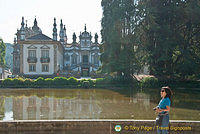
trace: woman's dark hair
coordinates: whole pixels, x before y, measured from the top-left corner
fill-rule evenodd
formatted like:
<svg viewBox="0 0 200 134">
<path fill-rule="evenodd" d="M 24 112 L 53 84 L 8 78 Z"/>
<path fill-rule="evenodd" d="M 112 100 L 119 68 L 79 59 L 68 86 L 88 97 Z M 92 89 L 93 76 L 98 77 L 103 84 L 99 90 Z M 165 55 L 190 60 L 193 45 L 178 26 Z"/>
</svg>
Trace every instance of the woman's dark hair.
<svg viewBox="0 0 200 134">
<path fill-rule="evenodd" d="M 169 97 L 169 98 L 172 104 L 172 96 L 173 94 L 169 86 L 165 86 L 167 87 L 162 87 L 162 89 L 164 89 L 166 93 L 166 94 L 165 98 Z"/>
</svg>

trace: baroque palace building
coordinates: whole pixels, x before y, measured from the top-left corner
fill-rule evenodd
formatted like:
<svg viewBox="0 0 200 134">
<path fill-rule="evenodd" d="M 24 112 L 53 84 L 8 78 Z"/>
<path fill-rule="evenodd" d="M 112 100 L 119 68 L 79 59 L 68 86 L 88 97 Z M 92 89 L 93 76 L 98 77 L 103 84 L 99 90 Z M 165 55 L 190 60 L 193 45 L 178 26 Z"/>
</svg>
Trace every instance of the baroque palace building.
<svg viewBox="0 0 200 134">
<path fill-rule="evenodd" d="M 99 45 L 98 40 L 98 36 L 99 35 L 95 34 L 95 42 L 92 42 L 92 37 L 91 33 L 87 32 L 86 25 L 85 26 L 84 32 L 81 32 L 79 38 L 79 42 L 77 42 L 77 38 L 75 32 L 73 35 L 73 42 L 68 44 L 67 40 L 66 29 L 61 19 L 60 26 L 60 30 L 59 35 L 60 39 L 58 41 L 58 37 L 56 20 L 54 17 L 53 32 L 53 39 L 43 34 L 41 29 L 38 26 L 36 18 L 35 18 L 33 27 L 28 27 L 24 21 L 24 17 L 22 17 L 21 28 L 17 30 L 16 37 L 14 41 L 13 62 L 13 73 L 17 75 L 32 77 L 33 76 L 55 76 L 57 75 L 74 76 L 78 77 L 83 76 L 91 76 L 95 75 L 95 71 L 102 65 L 99 59 L 100 55 Z"/>
</svg>

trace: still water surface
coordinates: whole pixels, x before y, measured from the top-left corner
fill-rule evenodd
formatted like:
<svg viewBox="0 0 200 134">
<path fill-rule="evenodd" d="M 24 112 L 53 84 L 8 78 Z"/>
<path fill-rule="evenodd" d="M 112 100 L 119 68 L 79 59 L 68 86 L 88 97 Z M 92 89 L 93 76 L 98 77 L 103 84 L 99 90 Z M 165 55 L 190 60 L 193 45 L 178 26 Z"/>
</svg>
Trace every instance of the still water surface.
<svg viewBox="0 0 200 134">
<path fill-rule="evenodd" d="M 155 120 L 156 115 L 153 109 L 159 103 L 160 97 L 160 89 L 122 89 L 118 90 L 98 89 L 32 89 L 0 89 L 0 120 L 52 120 L 75 119 L 146 119 Z M 170 113 L 170 120 L 196 120 L 200 121 L 200 89 L 178 89 L 174 91 L 173 102 Z"/>
</svg>

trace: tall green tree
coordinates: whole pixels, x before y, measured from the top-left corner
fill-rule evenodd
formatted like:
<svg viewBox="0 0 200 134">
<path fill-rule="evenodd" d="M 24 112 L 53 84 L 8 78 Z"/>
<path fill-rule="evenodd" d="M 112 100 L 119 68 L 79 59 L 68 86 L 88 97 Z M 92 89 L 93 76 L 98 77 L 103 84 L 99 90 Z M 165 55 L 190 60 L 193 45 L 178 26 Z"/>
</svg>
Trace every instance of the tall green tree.
<svg viewBox="0 0 200 134">
<path fill-rule="evenodd" d="M 6 46 L 2 39 L 0 37 L 0 65 L 3 66 L 5 65 L 5 56 Z"/>
<path fill-rule="evenodd" d="M 148 56 L 146 61 L 150 67 L 151 74 L 155 75 L 164 79 L 175 79 L 184 80 L 190 77 L 200 73 L 199 65 L 200 61 L 199 52 L 199 42 L 200 18 L 198 17 L 200 14 L 200 1 L 194 0 L 140 0 L 139 2 L 138 9 L 143 16 L 140 17 L 144 18 L 140 22 L 140 31 L 142 34 L 140 37 L 142 41 L 141 44 L 142 48 L 146 51 Z"/>
<path fill-rule="evenodd" d="M 162 79 L 172 79 L 185 80 L 191 78 L 198 78 L 200 73 L 200 22 L 200 1 L 196 0 L 102 0 L 103 15 L 102 22 L 102 32 L 101 30 L 103 46 L 102 51 L 103 53 L 101 59 L 103 64 L 102 69 L 105 72 L 111 73 L 115 72 L 120 75 L 130 76 L 137 72 L 145 65 L 149 65 L 150 73 Z"/>
<path fill-rule="evenodd" d="M 174 55 L 175 72 L 179 77 L 182 80 L 187 79 L 191 76 L 195 76 L 196 78 L 200 78 L 199 76 L 200 72 L 200 17 L 199 19 L 200 13 L 200 1 L 196 0 L 188 0 L 181 4 L 184 6 L 183 12 L 184 12 L 181 23 L 180 24 L 178 28 L 177 37 L 178 40 L 179 38 L 179 43 L 182 45 L 178 45 L 176 49 L 176 53 Z M 180 11 L 179 14 L 181 15 Z"/>
<path fill-rule="evenodd" d="M 136 28 L 135 26 L 136 22 L 136 8 L 135 1 L 133 0 L 102 0 L 103 15 L 102 22 L 102 32 L 101 30 L 102 38 L 102 43 L 103 41 L 102 50 L 103 54 L 102 54 L 101 58 L 103 66 L 102 67 L 102 71 L 112 74 L 113 73 L 117 73 L 118 77 L 119 76 L 131 77 L 134 73 L 138 71 L 138 63 L 136 59 L 136 55 L 134 49 L 135 44 L 136 46 L 136 42 L 134 39 L 135 34 L 134 32 Z"/>
</svg>

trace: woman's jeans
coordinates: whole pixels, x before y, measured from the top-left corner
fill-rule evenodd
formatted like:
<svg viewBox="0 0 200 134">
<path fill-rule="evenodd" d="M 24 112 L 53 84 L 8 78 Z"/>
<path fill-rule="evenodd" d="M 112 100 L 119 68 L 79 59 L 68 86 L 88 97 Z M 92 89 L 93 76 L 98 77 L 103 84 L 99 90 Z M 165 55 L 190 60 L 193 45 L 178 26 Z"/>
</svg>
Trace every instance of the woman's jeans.
<svg viewBox="0 0 200 134">
<path fill-rule="evenodd" d="M 169 126 L 169 114 L 163 116 L 162 125 L 158 127 L 157 128 L 157 133 L 160 134 L 168 134 Z"/>
</svg>

